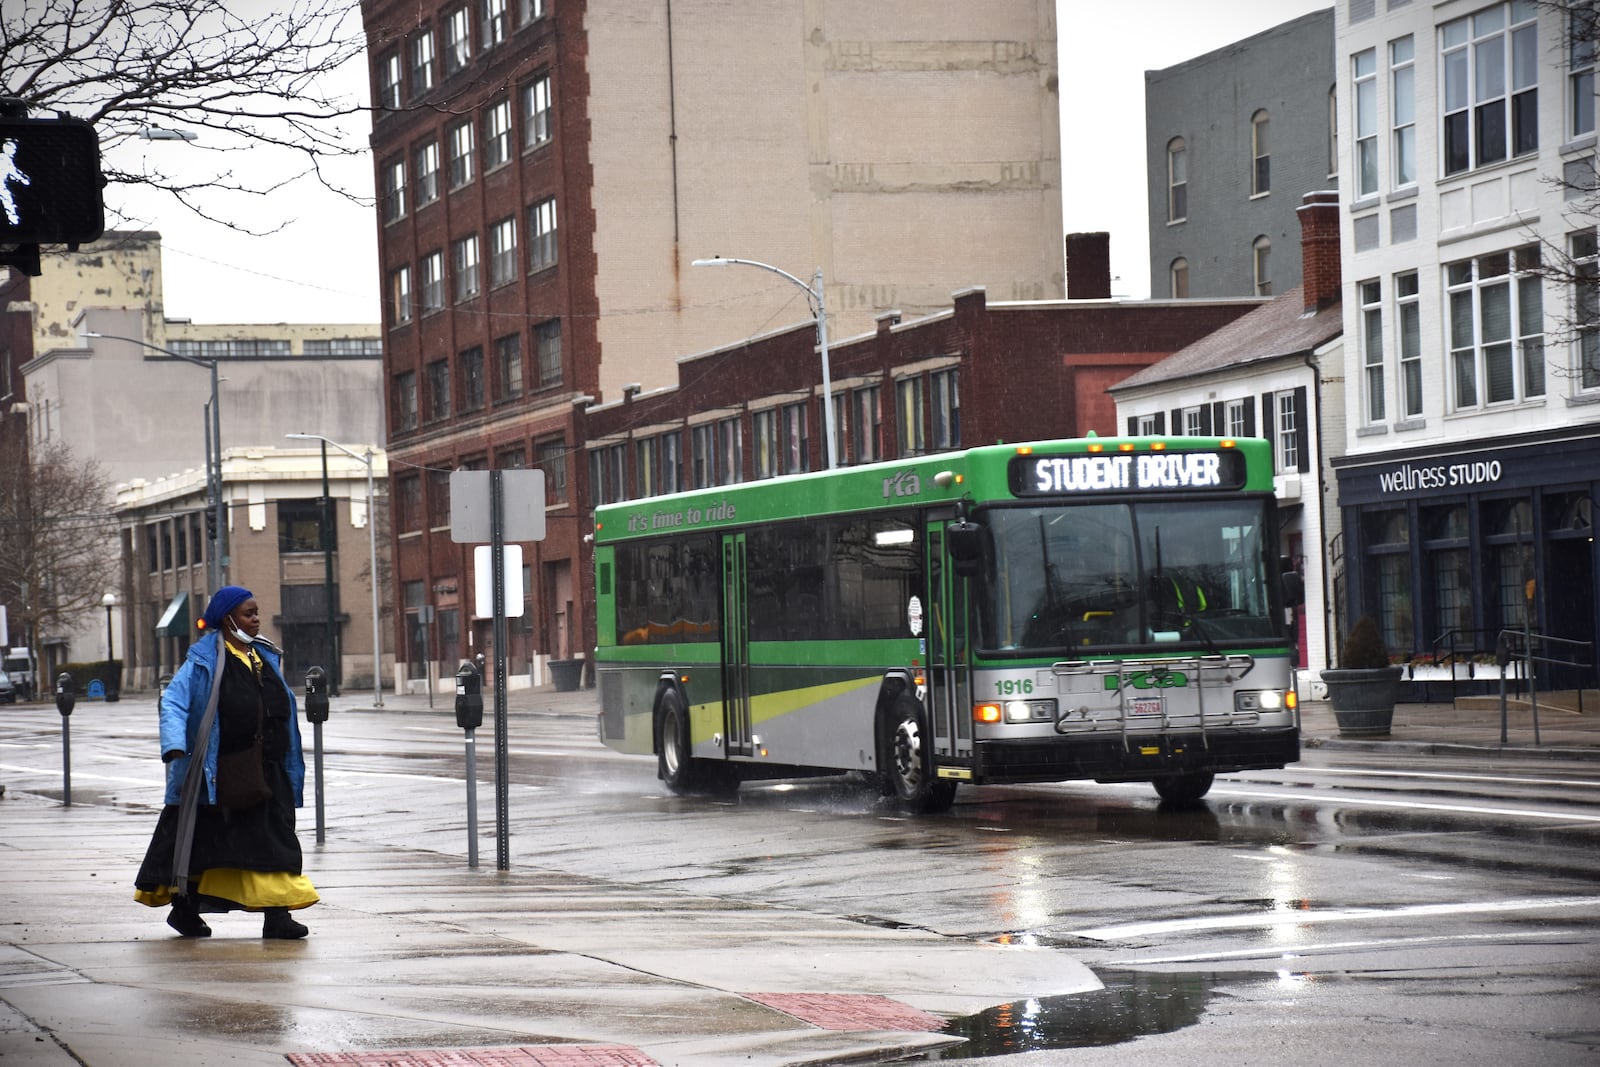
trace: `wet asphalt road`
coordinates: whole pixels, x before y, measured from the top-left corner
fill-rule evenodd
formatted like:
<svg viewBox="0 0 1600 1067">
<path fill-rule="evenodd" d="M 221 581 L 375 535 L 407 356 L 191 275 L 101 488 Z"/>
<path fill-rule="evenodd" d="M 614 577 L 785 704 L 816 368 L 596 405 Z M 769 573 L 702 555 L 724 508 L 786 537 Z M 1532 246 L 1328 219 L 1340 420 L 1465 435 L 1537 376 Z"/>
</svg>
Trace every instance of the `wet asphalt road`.
<svg viewBox="0 0 1600 1067">
<path fill-rule="evenodd" d="M 963 790 L 948 816 L 908 818 L 847 778 L 745 786 L 733 800 L 671 798 L 655 779 L 653 762 L 605 751 L 582 718 L 528 715 L 510 725 L 510 864 L 886 927 L 925 930 L 951 940 L 1041 945 L 1092 967 L 1105 991 L 1003 1004 L 955 1025 L 972 1043 L 943 1057 L 1004 1064 L 1339 1063 L 1574 1064 L 1600 1062 L 1600 762 L 1310 750 L 1294 768 L 1222 778 L 1201 807 L 1163 811 L 1148 786 L 1063 785 Z M 326 835 L 343 841 L 406 846 L 466 858 L 463 738 L 443 704 L 434 712 L 346 712 L 325 730 Z M 154 712 L 133 700 L 73 720 L 74 764 L 96 770 L 73 784 L 82 804 L 114 791 L 118 803 L 159 805 L 159 765 L 153 758 Z M 479 864 L 496 864 L 493 729 L 477 732 Z M 0 753 L 9 787 L 59 792 L 59 763 L 20 765 Z M 301 838 L 314 853 L 314 814 L 309 783 Z M 31 735 L 0 729 L 0 741 L 24 745 Z"/>
</svg>

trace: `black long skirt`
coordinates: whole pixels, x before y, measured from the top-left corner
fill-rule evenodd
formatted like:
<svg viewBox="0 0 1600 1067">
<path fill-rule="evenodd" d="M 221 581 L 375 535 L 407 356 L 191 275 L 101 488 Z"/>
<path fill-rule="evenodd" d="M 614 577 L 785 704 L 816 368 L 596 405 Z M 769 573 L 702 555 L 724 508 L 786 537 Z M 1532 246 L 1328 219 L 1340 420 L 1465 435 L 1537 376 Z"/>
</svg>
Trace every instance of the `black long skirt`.
<svg viewBox="0 0 1600 1067">
<path fill-rule="evenodd" d="M 201 911 L 220 911 L 278 906 L 301 907 L 316 901 L 315 893 L 301 876 L 303 858 L 295 827 L 295 810 L 291 785 L 282 764 L 268 761 L 265 768 L 272 795 L 266 802 L 249 809 L 232 811 L 208 804 L 198 805 L 187 883 Z M 136 899 L 153 907 L 170 902 L 170 888 L 178 883 L 172 871 L 180 806 L 167 804 L 162 810 L 135 881 Z M 226 896 L 209 896 L 197 892 L 207 871 L 256 872 L 282 878 L 285 886 L 296 879 L 304 888 L 288 891 L 293 902 L 278 899 L 283 891 L 275 887 L 271 899 L 232 899 Z"/>
</svg>

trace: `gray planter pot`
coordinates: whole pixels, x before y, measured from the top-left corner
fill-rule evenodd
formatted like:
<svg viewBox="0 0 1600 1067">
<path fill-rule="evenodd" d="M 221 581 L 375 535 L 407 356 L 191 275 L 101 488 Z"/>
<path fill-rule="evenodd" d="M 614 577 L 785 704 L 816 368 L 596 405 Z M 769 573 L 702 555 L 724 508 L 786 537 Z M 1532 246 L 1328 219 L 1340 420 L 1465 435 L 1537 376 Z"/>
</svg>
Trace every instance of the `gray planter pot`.
<svg viewBox="0 0 1600 1067">
<path fill-rule="evenodd" d="M 1394 666 L 1374 669 L 1329 669 L 1321 672 L 1341 735 L 1347 737 L 1385 737 L 1390 734 L 1394 707 L 1398 697 L 1403 668 Z"/>
</svg>

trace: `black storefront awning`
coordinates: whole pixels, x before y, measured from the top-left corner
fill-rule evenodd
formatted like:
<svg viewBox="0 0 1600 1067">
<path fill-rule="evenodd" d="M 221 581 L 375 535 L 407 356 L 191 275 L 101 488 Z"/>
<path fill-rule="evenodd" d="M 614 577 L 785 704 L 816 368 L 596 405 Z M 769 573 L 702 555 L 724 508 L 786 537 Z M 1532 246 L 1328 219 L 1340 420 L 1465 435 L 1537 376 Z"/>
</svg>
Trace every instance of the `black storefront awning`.
<svg viewBox="0 0 1600 1067">
<path fill-rule="evenodd" d="M 176 595 L 163 612 L 157 624 L 156 633 L 158 637 L 179 637 L 185 635 L 189 626 L 188 611 L 189 593 L 181 592 Z"/>
</svg>

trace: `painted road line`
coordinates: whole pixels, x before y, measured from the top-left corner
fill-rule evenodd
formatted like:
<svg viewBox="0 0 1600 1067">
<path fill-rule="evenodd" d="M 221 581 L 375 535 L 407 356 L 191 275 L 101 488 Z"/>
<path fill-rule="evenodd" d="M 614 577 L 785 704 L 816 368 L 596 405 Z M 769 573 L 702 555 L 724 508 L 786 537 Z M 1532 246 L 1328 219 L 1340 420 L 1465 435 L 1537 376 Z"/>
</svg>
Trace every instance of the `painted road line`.
<svg viewBox="0 0 1600 1067">
<path fill-rule="evenodd" d="M 1523 944 L 1554 940 L 1570 940 L 1570 930 L 1548 930 L 1544 931 L 1521 931 L 1509 938 L 1505 933 L 1425 936 L 1308 944 L 1291 948 L 1277 946 L 1154 957 L 1117 958 L 1109 963 L 1116 966 L 1135 966 L 1189 963 L 1209 961 L 1259 959 L 1293 960 L 1313 956 L 1358 951 L 1434 945 L 1443 946 L 1474 942 L 1490 942 L 1498 945 Z"/>
<path fill-rule="evenodd" d="M 1302 804 L 1313 803 L 1322 807 L 1366 807 L 1536 819 L 1563 822 L 1600 823 L 1600 815 L 1583 814 L 1574 812 L 1549 812 L 1526 809 L 1420 802 L 1408 802 L 1395 799 L 1372 799 L 1340 795 L 1334 797 L 1322 796 L 1309 797 L 1303 793 L 1282 793 L 1214 786 L 1210 795 L 1288 801 Z"/>
<path fill-rule="evenodd" d="M 1119 940 L 1153 936 L 1162 934 L 1208 930 L 1266 928 L 1352 921 L 1390 921 L 1416 918 L 1578 908 L 1600 910 L 1600 896 L 1580 897 L 1527 898 L 1506 900 L 1406 906 L 1395 908 L 1349 908 L 1324 911 L 1306 911 L 1221 915 L 1128 924 L 1071 932 L 1076 936 L 1097 940 Z"/>
</svg>

